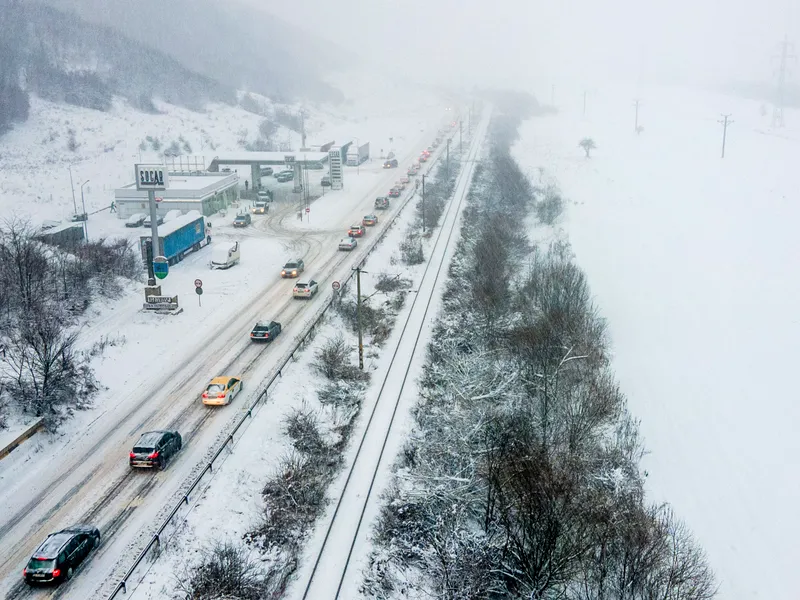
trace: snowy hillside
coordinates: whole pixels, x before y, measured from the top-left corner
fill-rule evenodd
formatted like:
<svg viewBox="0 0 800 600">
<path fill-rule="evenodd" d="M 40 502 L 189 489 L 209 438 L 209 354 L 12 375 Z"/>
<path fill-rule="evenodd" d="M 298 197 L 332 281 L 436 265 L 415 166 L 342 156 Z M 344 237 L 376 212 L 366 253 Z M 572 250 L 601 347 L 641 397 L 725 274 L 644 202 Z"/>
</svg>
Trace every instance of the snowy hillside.
<svg viewBox="0 0 800 600">
<path fill-rule="evenodd" d="M 800 292 L 796 277 L 799 173 L 789 166 L 800 156 L 800 111 L 786 112 L 787 128 L 773 131 L 760 102 L 672 89 L 590 89 L 583 116 L 583 89 L 559 90 L 559 114 L 533 119 L 525 124 L 515 155 L 542 183 L 557 182 L 569 207 L 563 226 L 587 275 L 602 314 L 607 317 L 616 355 L 614 366 L 645 438 L 649 491 L 655 501 L 670 501 L 704 547 L 721 583 L 720 599 L 772 599 L 797 597 L 795 540 L 800 536 L 800 489 L 792 464 L 800 448 L 794 427 L 800 416 L 795 394 L 793 361 L 797 354 L 800 326 L 796 313 Z M 725 160 L 721 160 L 722 113 L 731 113 Z M 597 146 L 588 160 L 577 144 L 588 136 Z M 644 131 L 636 135 L 634 99 L 640 97 L 639 122 Z"/>
</svg>

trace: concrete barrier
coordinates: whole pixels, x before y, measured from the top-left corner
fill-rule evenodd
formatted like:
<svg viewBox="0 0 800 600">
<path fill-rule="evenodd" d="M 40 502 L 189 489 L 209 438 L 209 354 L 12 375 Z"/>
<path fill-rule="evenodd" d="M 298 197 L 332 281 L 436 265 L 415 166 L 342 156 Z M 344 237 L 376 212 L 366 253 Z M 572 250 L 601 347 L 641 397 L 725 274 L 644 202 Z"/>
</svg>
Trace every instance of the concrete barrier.
<svg viewBox="0 0 800 600">
<path fill-rule="evenodd" d="M 0 449 L 0 461 L 7 456 L 21 444 L 21 443 L 30 438 L 43 427 L 43 419 L 39 418 L 21 434 L 10 443 Z"/>
</svg>

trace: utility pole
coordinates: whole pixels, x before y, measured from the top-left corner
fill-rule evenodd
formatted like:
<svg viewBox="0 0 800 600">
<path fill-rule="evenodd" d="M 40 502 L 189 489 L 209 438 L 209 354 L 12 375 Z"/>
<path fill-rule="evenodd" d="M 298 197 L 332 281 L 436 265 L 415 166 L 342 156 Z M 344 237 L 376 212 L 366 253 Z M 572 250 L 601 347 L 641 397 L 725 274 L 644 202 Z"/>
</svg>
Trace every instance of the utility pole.
<svg viewBox="0 0 800 600">
<path fill-rule="evenodd" d="M 356 271 L 357 283 L 357 315 L 358 337 L 359 366 L 360 370 L 364 370 L 363 351 L 363 335 L 362 330 L 361 307 L 361 293 L 360 274 L 363 272 L 359 266 L 354 269 Z"/>
<path fill-rule="evenodd" d="M 726 139 L 727 129 L 728 125 L 732 124 L 735 121 L 728 119 L 732 114 L 724 114 L 720 116 L 722 116 L 724 120 L 717 121 L 721 124 L 723 124 L 723 132 L 722 147 L 721 158 L 724 159 L 725 155 Z"/>
<path fill-rule="evenodd" d="M 797 57 L 789 53 L 792 46 L 786 37 L 779 45 L 780 49 L 778 77 L 776 99 L 776 103 L 773 108 L 772 127 L 784 127 L 785 86 L 789 59 L 794 59 Z"/>
<path fill-rule="evenodd" d="M 88 215 L 86 211 L 84 199 L 84 187 L 90 180 L 86 180 L 80 187 L 81 191 L 82 204 L 83 214 L 83 222 L 84 234 L 86 239 L 88 243 Z"/>
<path fill-rule="evenodd" d="M 422 176 L 422 229 L 423 235 L 425 232 L 425 179 L 426 175 L 424 173 Z"/>
<path fill-rule="evenodd" d="M 449 163 L 450 165 L 449 158 L 449 154 L 450 140 L 448 137 L 447 141 L 446 154 L 446 171 L 448 182 L 449 180 Z"/>
<path fill-rule="evenodd" d="M 70 177 L 72 195 L 74 208 L 74 214 L 78 215 L 77 211 L 76 198 L 74 191 L 74 187 L 73 178 L 71 170 L 71 164 L 68 166 Z"/>
<path fill-rule="evenodd" d="M 640 101 L 639 99 L 635 99 L 634 103 L 635 109 L 635 131 L 638 135 L 640 131 L 639 128 L 639 123 L 638 119 L 639 115 L 639 109 Z"/>
</svg>

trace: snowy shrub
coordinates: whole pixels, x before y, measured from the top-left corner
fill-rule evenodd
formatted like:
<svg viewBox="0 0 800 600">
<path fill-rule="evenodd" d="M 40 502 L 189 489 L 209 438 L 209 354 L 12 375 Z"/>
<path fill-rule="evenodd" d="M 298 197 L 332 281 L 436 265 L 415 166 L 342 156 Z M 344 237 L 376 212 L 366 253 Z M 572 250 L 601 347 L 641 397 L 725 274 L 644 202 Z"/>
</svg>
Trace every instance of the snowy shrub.
<svg viewBox="0 0 800 600">
<path fill-rule="evenodd" d="M 551 226 L 554 225 L 563 212 L 564 208 L 564 203 L 561 195 L 557 188 L 550 186 L 546 190 L 542 199 L 536 202 L 535 207 L 535 212 L 538 219 L 541 223 Z"/>
<path fill-rule="evenodd" d="M 421 240 L 419 236 L 413 229 L 409 229 L 405 237 L 400 244 L 401 259 L 405 264 L 410 266 L 424 263 L 425 258 Z"/>
<path fill-rule="evenodd" d="M 68 137 L 67 140 L 67 148 L 72 152 L 76 152 L 80 145 L 76 139 L 76 134 L 75 129 L 69 128 L 67 132 Z"/>
<path fill-rule="evenodd" d="M 328 340 L 318 352 L 314 360 L 313 365 L 318 372 L 330 380 L 353 381 L 363 380 L 368 376 L 355 365 L 350 364 L 350 357 L 353 352 L 353 348 L 348 346 L 343 336 L 340 334 Z"/>
<path fill-rule="evenodd" d="M 361 325 L 364 335 L 369 337 L 372 344 L 379 345 L 387 339 L 390 333 L 394 320 L 387 310 L 387 305 L 378 305 L 372 296 L 362 297 L 361 308 Z M 358 332 L 358 308 L 356 298 L 348 297 L 340 300 L 336 306 L 337 311 L 344 319 L 349 328 L 354 332 Z"/>
<path fill-rule="evenodd" d="M 227 541 L 217 543 L 203 552 L 200 564 L 178 576 L 180 586 L 186 593 L 186 598 L 193 600 L 219 600 L 223 598 L 242 600 L 259 600 L 266 597 L 267 587 L 263 574 L 263 568 L 244 544 Z M 188 582 L 183 583 L 187 572 L 189 576 Z"/>
<path fill-rule="evenodd" d="M 181 150 L 180 146 L 178 142 L 173 140 L 170 144 L 164 151 L 164 156 L 168 156 L 172 157 L 181 155 Z"/>
<path fill-rule="evenodd" d="M 406 289 L 410 289 L 412 286 L 412 281 L 399 275 L 393 275 L 382 271 L 378 276 L 377 280 L 374 287 L 377 291 L 385 293 Z"/>
</svg>

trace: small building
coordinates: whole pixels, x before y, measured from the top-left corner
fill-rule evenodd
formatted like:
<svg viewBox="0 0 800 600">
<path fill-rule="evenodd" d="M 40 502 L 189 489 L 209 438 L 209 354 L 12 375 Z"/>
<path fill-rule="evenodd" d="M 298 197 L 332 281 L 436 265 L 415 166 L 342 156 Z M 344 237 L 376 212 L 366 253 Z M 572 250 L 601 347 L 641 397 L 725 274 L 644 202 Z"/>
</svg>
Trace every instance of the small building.
<svg viewBox="0 0 800 600">
<path fill-rule="evenodd" d="M 42 230 L 35 235 L 35 239 L 47 244 L 64 248 L 71 248 L 84 241 L 84 228 L 83 223 L 76 223 L 68 222 Z"/>
<path fill-rule="evenodd" d="M 205 172 L 195 172 L 190 174 L 182 173 L 169 173 L 168 189 L 155 192 L 157 199 L 157 212 L 162 218 L 171 210 L 181 210 L 184 214 L 194 209 L 205 216 L 209 216 L 239 200 L 239 176 L 235 173 Z M 135 214 L 142 213 L 149 215 L 148 192 L 136 190 L 136 183 L 132 183 L 114 191 L 118 219 L 126 219 Z"/>
</svg>

